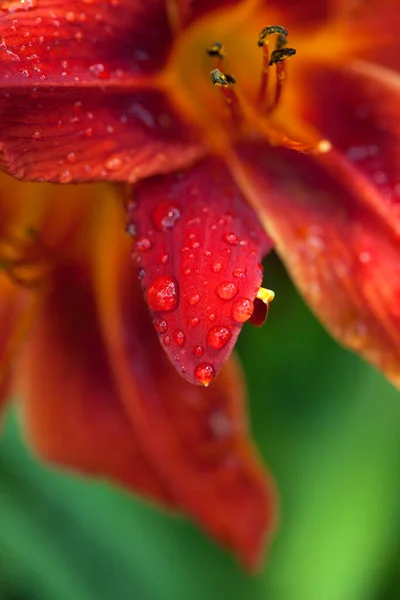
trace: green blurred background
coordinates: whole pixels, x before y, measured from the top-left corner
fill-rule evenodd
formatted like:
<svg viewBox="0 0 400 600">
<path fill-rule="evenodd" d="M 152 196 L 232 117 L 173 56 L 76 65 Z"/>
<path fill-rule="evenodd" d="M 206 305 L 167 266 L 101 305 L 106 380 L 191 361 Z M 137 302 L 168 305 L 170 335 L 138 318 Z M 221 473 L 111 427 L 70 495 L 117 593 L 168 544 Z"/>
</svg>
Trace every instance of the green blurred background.
<svg viewBox="0 0 400 600">
<path fill-rule="evenodd" d="M 10 413 L 0 447 L 0 600 L 337 600 L 400 600 L 400 396 L 379 374 L 333 342 L 303 304 L 277 260 L 272 256 L 266 264 L 265 284 L 277 292 L 267 324 L 259 330 L 245 325 L 238 348 L 249 380 L 252 427 L 255 438 L 276 479 L 281 494 L 281 523 L 264 568 L 258 576 L 247 576 L 234 561 L 187 521 L 173 518 L 111 486 L 61 473 L 36 463 L 25 449 L 19 434 L 16 415 Z"/>
</svg>

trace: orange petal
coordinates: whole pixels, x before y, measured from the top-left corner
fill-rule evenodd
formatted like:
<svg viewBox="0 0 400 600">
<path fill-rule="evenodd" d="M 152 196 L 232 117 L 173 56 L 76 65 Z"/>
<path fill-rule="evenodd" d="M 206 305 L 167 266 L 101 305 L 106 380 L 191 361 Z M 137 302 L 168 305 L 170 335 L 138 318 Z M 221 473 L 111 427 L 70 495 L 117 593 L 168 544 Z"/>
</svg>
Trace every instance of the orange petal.
<svg viewBox="0 0 400 600">
<path fill-rule="evenodd" d="M 257 205 L 267 230 L 277 245 L 277 250 L 309 303 L 329 329 L 343 344 L 357 351 L 385 372 L 396 385 L 400 385 L 400 247 L 399 230 L 379 209 L 378 199 L 384 209 L 384 199 L 364 179 L 364 185 L 347 177 L 346 169 L 340 169 L 344 161 L 334 152 L 319 163 L 312 158 L 286 150 L 252 146 L 241 148 L 242 166 L 236 165 L 237 175 L 253 204 Z"/>
<path fill-rule="evenodd" d="M 54 463 L 67 466 L 92 475 L 110 478 L 136 491 L 169 504 L 173 502 L 170 492 L 154 471 L 135 438 L 129 419 L 119 397 L 100 334 L 96 314 L 95 302 L 90 285 L 90 272 L 88 265 L 70 263 L 59 267 L 54 277 L 52 289 L 44 302 L 19 365 L 18 378 L 19 395 L 22 399 L 28 437 L 41 456 Z"/>
<path fill-rule="evenodd" d="M 122 215 L 105 210 L 101 224 L 97 227 L 98 241 L 95 253 L 98 283 L 101 320 L 112 364 L 124 404 L 139 444 L 184 511 L 193 517 L 220 542 L 233 550 L 247 567 L 253 567 L 259 562 L 265 535 L 271 532 L 273 517 L 273 494 L 271 482 L 263 470 L 252 446 L 243 412 L 245 394 L 239 371 L 235 362 L 224 368 L 214 384 L 207 389 L 194 386 L 183 380 L 170 364 L 159 344 L 138 286 L 135 282 L 135 270 L 128 253 L 128 246 L 121 242 Z"/>
<path fill-rule="evenodd" d="M 13 360 L 16 356 L 25 337 L 28 331 L 33 315 L 37 298 L 37 294 L 28 289 L 24 289 L 12 282 L 6 273 L 0 271 L 0 417 L 2 407 L 5 403 L 9 394 L 10 372 Z"/>
</svg>

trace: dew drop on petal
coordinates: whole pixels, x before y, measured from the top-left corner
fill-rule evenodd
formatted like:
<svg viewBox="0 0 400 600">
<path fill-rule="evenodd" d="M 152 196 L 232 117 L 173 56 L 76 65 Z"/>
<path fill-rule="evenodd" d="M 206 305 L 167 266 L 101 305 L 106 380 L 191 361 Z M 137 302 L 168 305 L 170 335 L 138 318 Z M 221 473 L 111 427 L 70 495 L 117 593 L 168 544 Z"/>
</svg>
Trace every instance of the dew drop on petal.
<svg viewBox="0 0 400 600">
<path fill-rule="evenodd" d="M 206 363 L 202 363 L 196 367 L 194 371 L 194 376 L 197 381 L 203 385 L 207 386 L 211 383 L 215 376 L 215 372 L 214 367 L 210 364 Z"/>
<path fill-rule="evenodd" d="M 212 271 L 215 273 L 219 273 L 221 272 L 223 268 L 223 264 L 219 261 L 215 261 L 212 265 Z"/>
<path fill-rule="evenodd" d="M 159 316 L 154 318 L 153 323 L 157 332 L 161 334 L 165 334 L 167 332 L 168 326 L 167 322 L 161 317 Z"/>
<path fill-rule="evenodd" d="M 254 307 L 253 303 L 249 298 L 239 297 L 234 301 L 232 309 L 232 317 L 235 321 L 240 322 L 245 322 L 250 318 L 253 313 Z"/>
<path fill-rule="evenodd" d="M 193 354 L 198 357 L 201 357 L 204 353 L 204 348 L 200 345 L 196 346 L 195 346 L 193 350 Z"/>
<path fill-rule="evenodd" d="M 162 339 L 163 339 L 163 341 L 164 345 L 168 347 L 170 345 L 171 339 L 169 335 L 164 335 Z"/>
<path fill-rule="evenodd" d="M 59 179 L 60 183 L 67 184 L 65 183 L 70 183 L 72 180 L 72 175 L 69 171 L 65 171 L 60 174 Z"/>
<path fill-rule="evenodd" d="M 232 332 L 227 327 L 223 326 L 215 326 L 208 331 L 207 341 L 209 345 L 218 350 L 223 348 L 228 342 L 232 336 Z"/>
<path fill-rule="evenodd" d="M 190 327 L 195 327 L 199 324 L 200 320 L 198 317 L 194 317 L 190 319 L 188 323 Z"/>
<path fill-rule="evenodd" d="M 178 207 L 172 204 L 167 202 L 163 202 L 158 205 L 155 209 L 153 213 L 153 220 L 154 224 L 159 231 L 163 232 L 174 227 L 176 223 L 180 217 L 180 211 Z"/>
<path fill-rule="evenodd" d="M 152 248 L 152 244 L 150 240 L 148 238 L 144 237 L 140 237 L 136 239 L 135 244 L 135 250 L 138 251 L 144 252 L 148 251 Z"/>
<path fill-rule="evenodd" d="M 237 293 L 238 290 L 236 284 L 232 282 L 226 281 L 225 281 L 218 285 L 218 286 L 216 290 L 217 293 L 220 298 L 225 300 L 229 300 L 233 298 Z"/>
<path fill-rule="evenodd" d="M 185 343 L 186 340 L 184 332 L 181 330 L 175 330 L 173 334 L 173 338 L 175 342 L 178 346 L 183 347 Z"/>
<path fill-rule="evenodd" d="M 200 300 L 200 296 L 199 294 L 195 294 L 189 298 L 189 304 L 192 305 L 197 305 Z"/>
<path fill-rule="evenodd" d="M 154 312 L 159 311 L 170 311 L 176 309 L 179 303 L 179 285 L 174 277 L 166 276 L 160 276 L 154 280 L 147 290 L 146 297 L 148 305 Z"/>
<path fill-rule="evenodd" d="M 227 233 L 223 234 L 223 240 L 227 243 L 233 246 L 236 246 L 239 242 L 238 236 L 234 233 L 230 232 L 231 233 Z"/>
</svg>

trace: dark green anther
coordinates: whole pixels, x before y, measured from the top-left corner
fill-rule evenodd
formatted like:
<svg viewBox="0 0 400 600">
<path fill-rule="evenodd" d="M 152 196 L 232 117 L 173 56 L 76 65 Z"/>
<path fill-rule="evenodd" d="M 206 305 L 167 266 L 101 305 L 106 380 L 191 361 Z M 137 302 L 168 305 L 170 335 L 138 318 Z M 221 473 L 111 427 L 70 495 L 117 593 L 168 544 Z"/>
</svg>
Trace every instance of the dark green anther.
<svg viewBox="0 0 400 600">
<path fill-rule="evenodd" d="M 288 34 L 287 30 L 283 27 L 278 25 L 274 25 L 272 26 L 268 26 L 263 29 L 259 34 L 258 45 L 261 48 L 264 44 L 265 39 L 270 35 L 276 34 L 280 34 L 285 36 L 289 35 Z"/>
<path fill-rule="evenodd" d="M 282 61 L 291 56 L 295 54 L 296 54 L 296 50 L 292 48 L 279 48 L 281 49 L 274 50 L 271 55 L 270 61 L 269 62 L 269 66 L 271 66 Z"/>
</svg>

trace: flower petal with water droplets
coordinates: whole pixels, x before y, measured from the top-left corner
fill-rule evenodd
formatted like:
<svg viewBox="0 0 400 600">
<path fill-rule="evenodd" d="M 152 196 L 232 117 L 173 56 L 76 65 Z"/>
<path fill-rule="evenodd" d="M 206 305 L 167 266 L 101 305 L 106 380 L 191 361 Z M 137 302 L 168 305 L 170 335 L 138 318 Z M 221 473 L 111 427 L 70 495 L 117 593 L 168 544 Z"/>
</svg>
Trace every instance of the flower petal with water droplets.
<svg viewBox="0 0 400 600">
<path fill-rule="evenodd" d="M 247 568 L 255 568 L 260 560 L 265 539 L 270 535 L 274 520 L 274 495 L 271 481 L 261 466 L 251 442 L 244 412 L 245 392 L 239 366 L 233 358 L 225 365 L 215 383 L 207 389 L 187 383 L 171 365 L 160 346 L 139 287 L 135 282 L 135 270 L 127 251 L 128 247 L 118 234 L 124 217 L 113 211 L 105 210 L 102 225 L 97 225 L 98 241 L 95 257 L 100 315 L 106 342 L 116 379 L 137 440 L 161 478 L 172 492 L 181 510 L 193 518 L 218 541 L 233 551 Z"/>
<path fill-rule="evenodd" d="M 137 233 L 133 258 L 161 343 L 175 367 L 188 381 L 209 385 L 232 350 L 243 324 L 252 314 L 254 300 L 262 281 L 262 269 L 260 262 L 271 246 L 271 242 L 265 235 L 256 216 L 236 187 L 222 161 L 209 159 L 189 171 L 151 179 L 138 185 L 134 191 L 133 201 L 128 208 L 129 218 Z"/>
</svg>

